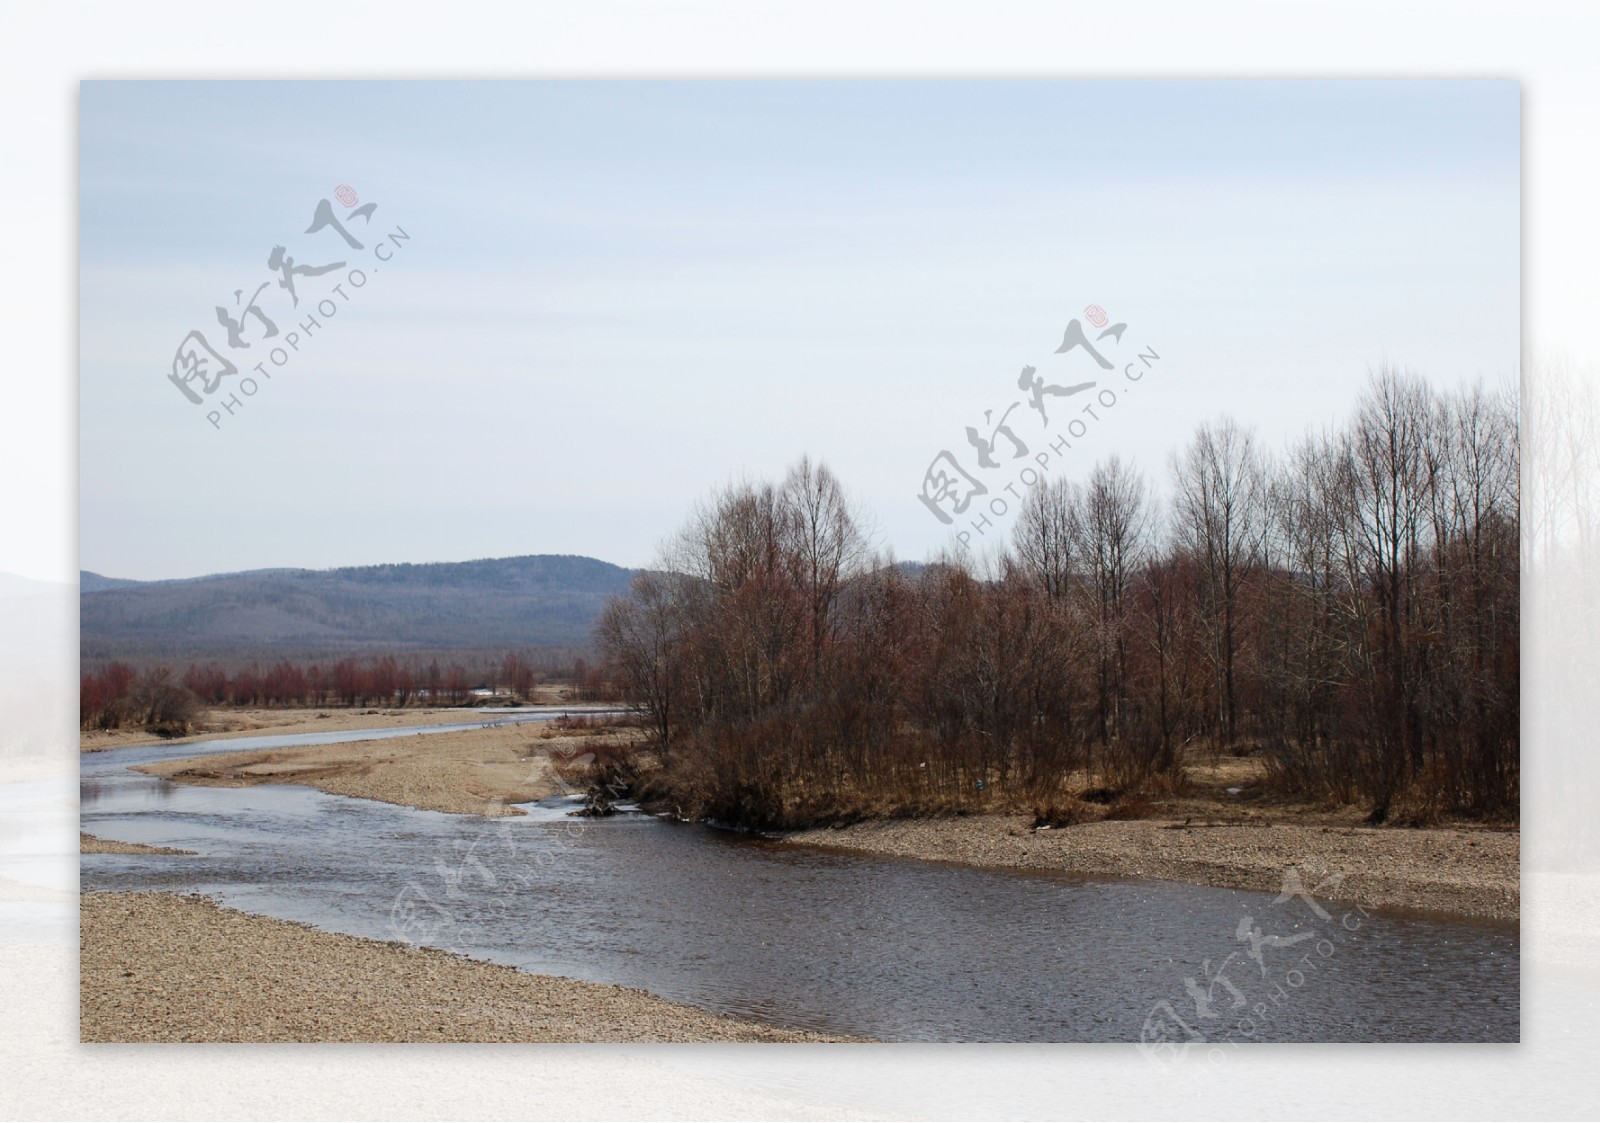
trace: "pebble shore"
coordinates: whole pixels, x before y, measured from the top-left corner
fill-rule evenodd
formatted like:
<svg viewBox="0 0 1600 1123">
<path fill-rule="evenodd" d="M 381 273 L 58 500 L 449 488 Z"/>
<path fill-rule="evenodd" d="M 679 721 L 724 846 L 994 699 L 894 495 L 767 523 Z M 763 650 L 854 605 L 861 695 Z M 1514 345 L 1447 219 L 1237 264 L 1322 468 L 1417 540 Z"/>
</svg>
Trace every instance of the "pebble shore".
<svg viewBox="0 0 1600 1123">
<path fill-rule="evenodd" d="M 1145 820 L 1092 822 L 1051 830 L 1032 830 L 1027 817 L 987 815 L 962 818 L 866 822 L 839 829 L 818 829 L 786 834 L 785 841 L 884 855 L 997 868 L 1053 870 L 1082 875 L 1156 879 L 1278 893 L 1291 867 L 1320 882 L 1340 874 L 1343 880 L 1318 895 L 1365 906 L 1496 921 L 1517 921 L 1520 907 L 1520 831 L 1467 828 L 1412 829 L 1286 824 L 1183 825 L 1182 821 Z"/>
<path fill-rule="evenodd" d="M 166 847 L 101 839 L 85 832 L 80 832 L 80 853 L 93 854 L 164 855 L 188 855 L 194 852 Z"/>
<path fill-rule="evenodd" d="M 496 816 L 523 814 L 514 804 L 542 799 L 563 791 L 551 767 L 551 755 L 596 739 L 592 735 L 550 736 L 554 729 L 523 725 L 502 726 L 328 745 L 215 754 L 138 766 L 137 770 L 179 783 L 224 787 L 287 783 L 311 786 L 329 793 L 451 813 Z"/>
<path fill-rule="evenodd" d="M 201 897 L 151 893 L 91 893 L 81 897 L 80 1035 L 83 1042 L 809 1042 L 843 1040 L 721 1017 L 634 989 L 538 975 L 430 949 L 327 933 L 306 926 L 227 909 Z"/>
</svg>

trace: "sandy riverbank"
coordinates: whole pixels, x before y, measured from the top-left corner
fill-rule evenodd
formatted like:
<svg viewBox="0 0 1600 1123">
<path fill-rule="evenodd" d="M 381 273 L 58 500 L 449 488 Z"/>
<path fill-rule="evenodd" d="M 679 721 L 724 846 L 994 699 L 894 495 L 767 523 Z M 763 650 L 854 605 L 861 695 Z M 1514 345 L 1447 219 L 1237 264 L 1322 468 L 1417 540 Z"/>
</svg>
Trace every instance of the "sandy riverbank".
<svg viewBox="0 0 1600 1123">
<path fill-rule="evenodd" d="M 1517 920 L 1520 906 L 1520 834 L 1517 830 L 1371 828 L 1257 821 L 1248 825 L 1182 826 L 1182 820 L 1101 821 L 1036 832 L 1023 816 L 986 815 L 951 819 L 879 822 L 790 833 L 786 841 L 877 854 L 999 868 L 1053 870 L 1085 875 L 1150 878 L 1222 887 L 1279 892 L 1290 867 L 1299 868 L 1307 889 L 1338 873 L 1344 878 L 1317 895 L 1364 905 L 1495 920 Z"/>
<path fill-rule="evenodd" d="M 629 735 L 580 732 L 565 735 L 540 722 L 329 745 L 208 755 L 140 766 L 138 770 L 177 782 L 209 786 L 242 787 L 265 783 L 304 784 L 330 793 L 452 813 L 494 816 L 523 814 L 511 804 L 547 798 L 564 790 L 553 772 L 549 755 L 578 750 L 582 745 Z"/>
<path fill-rule="evenodd" d="M 1420 829 L 1364 826 L 1355 807 L 1333 810 L 1269 801 L 1261 791 L 1256 761 L 1227 758 L 1194 766 L 1187 795 L 1153 806 L 1147 819 L 1084 822 L 1054 830 L 1032 830 L 1029 817 L 1001 814 L 922 820 L 891 820 L 791 833 L 787 841 L 896 856 L 1000 868 L 1045 869 L 1092 876 L 1137 877 L 1277 892 L 1291 867 L 1319 880 L 1344 875 L 1322 895 L 1365 905 L 1496 920 L 1517 920 L 1520 907 L 1520 831 L 1459 826 Z M 147 765 L 142 770 L 182 783 L 237 787 L 263 783 L 302 783 L 327 792 L 446 812 L 487 815 L 520 814 L 511 804 L 545 798 L 564 790 L 550 767 L 550 754 L 578 750 L 598 737 L 591 731 L 564 733 L 545 725 L 512 725 L 378 741 L 206 756 Z M 461 711 L 407 711 L 371 715 L 343 714 L 342 720 L 439 721 Z M 301 711 L 263 711 L 286 724 L 273 732 L 289 732 L 320 719 Z M 598 734 L 606 741 L 626 741 L 632 733 Z"/>
<path fill-rule="evenodd" d="M 436 951 L 327 933 L 296 924 L 226 909 L 202 898 L 148 893 L 92 893 L 81 898 L 80 1033 L 83 1042 L 787 1042 L 837 1040 L 717 1016 L 634 989 L 539 975 Z"/>
<path fill-rule="evenodd" d="M 80 853 L 89 854 L 165 855 L 190 855 L 195 852 L 158 846 L 101 839 L 86 832 L 80 832 Z"/>
<path fill-rule="evenodd" d="M 415 707 L 380 709 L 242 708 L 223 707 L 211 710 L 193 734 L 178 738 L 162 739 L 139 729 L 80 731 L 80 751 L 89 752 L 157 744 L 176 744 L 257 736 L 341 732 L 355 730 L 452 724 L 493 721 L 496 715 L 493 711 L 474 707 Z M 540 708 L 576 712 L 615 708 L 588 704 L 569 705 L 541 697 Z"/>
</svg>

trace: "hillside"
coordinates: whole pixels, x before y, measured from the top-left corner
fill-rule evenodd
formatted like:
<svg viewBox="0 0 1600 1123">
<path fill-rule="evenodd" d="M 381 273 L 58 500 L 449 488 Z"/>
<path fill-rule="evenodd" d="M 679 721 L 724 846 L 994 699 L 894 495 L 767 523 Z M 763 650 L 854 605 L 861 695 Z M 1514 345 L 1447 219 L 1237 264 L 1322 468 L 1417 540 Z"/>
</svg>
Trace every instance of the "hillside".
<svg viewBox="0 0 1600 1123">
<path fill-rule="evenodd" d="M 286 657 L 313 655 L 587 646 L 594 621 L 609 597 L 625 588 L 632 571 L 590 558 L 562 555 L 537 555 L 456 563 L 382 565 L 320 571 L 275 569 L 170 581 L 131 582 L 84 573 L 80 596 L 80 655 L 86 664 L 116 658 L 136 661 Z"/>
<path fill-rule="evenodd" d="M 84 593 L 106 591 L 112 589 L 130 587 L 146 583 L 135 580 L 116 578 L 110 578 L 91 571 L 80 571 L 79 593 Z"/>
</svg>

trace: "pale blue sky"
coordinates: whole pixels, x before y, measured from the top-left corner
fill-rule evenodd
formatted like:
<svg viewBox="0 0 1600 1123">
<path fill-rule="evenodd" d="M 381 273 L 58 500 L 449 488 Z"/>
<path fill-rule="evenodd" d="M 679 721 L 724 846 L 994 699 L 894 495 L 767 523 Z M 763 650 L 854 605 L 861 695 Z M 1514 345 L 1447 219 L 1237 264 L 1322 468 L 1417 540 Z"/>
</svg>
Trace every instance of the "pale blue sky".
<svg viewBox="0 0 1600 1123">
<path fill-rule="evenodd" d="M 708 487 L 740 475 L 774 476 L 803 452 L 828 461 L 877 519 L 883 545 L 920 559 L 950 538 L 915 498 L 926 466 L 941 448 L 968 454 L 963 429 L 1016 399 L 1016 370 L 1047 362 L 1068 320 L 1096 302 L 1164 356 L 1162 378 L 1092 436 L 1072 472 L 1115 450 L 1161 479 L 1167 455 L 1202 419 L 1227 411 L 1257 426 L 1269 446 L 1346 414 L 1371 365 L 1389 361 L 1446 382 L 1514 376 L 1518 356 L 1519 88 L 1498 82 L 86 83 L 81 92 L 81 565 L 110 575 L 152 578 L 281 565 L 323 566 L 561 552 L 641 565 Z M 341 183 L 376 205 L 371 234 L 402 226 L 412 238 L 289 365 L 218 431 L 165 378 L 176 344 L 194 327 L 223 347 L 212 308 L 269 279 L 265 258 L 280 243 L 303 263 L 367 259 L 327 232 L 304 235 L 316 203 Z M 270 289 L 263 304 L 286 332 L 293 315 Z M 334 279 L 301 278 L 302 308 Z"/>
</svg>

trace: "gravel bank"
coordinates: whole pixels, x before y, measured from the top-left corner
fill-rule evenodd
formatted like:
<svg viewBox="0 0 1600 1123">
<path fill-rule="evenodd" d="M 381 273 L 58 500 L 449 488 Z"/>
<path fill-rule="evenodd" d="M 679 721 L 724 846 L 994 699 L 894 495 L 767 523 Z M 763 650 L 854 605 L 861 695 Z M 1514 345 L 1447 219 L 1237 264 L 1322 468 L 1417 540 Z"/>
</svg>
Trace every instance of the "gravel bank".
<svg viewBox="0 0 1600 1123">
<path fill-rule="evenodd" d="M 1078 874 L 1136 877 L 1277 892 L 1289 867 L 1299 867 L 1307 877 L 1344 874 L 1342 883 L 1318 894 L 1363 905 L 1495 920 L 1517 920 L 1520 906 L 1520 832 L 1471 829 L 1397 829 L 1265 824 L 1184 827 L 1181 821 L 1102 821 L 1053 830 L 1032 831 L 1029 818 L 988 814 L 969 818 L 861 823 L 842 829 L 817 829 L 786 835 L 789 842 L 927 860 L 944 860 L 989 867 L 1056 870 Z"/>
<path fill-rule="evenodd" d="M 213 709 L 191 735 L 175 738 L 159 738 L 139 729 L 80 731 L 80 750 L 86 753 L 150 745 L 178 744 L 259 736 L 338 732 L 356 730 L 464 723 L 489 719 L 493 716 L 472 708 L 430 707 L 378 710 L 337 709 L 319 710 L 296 708 L 272 709 Z"/>
<path fill-rule="evenodd" d="M 80 1034 L 84 1042 L 789 1042 L 836 1040 L 712 1015 L 633 989 L 531 974 L 430 949 L 353 938 L 219 907 L 205 898 L 146 893 L 94 893 L 81 899 Z"/>
<path fill-rule="evenodd" d="M 491 708 L 434 706 L 379 709 L 329 708 L 244 708 L 222 707 L 211 709 L 193 734 L 177 738 L 159 738 L 139 729 L 80 731 L 80 750 L 87 753 L 158 744 L 177 744 L 248 737 L 467 723 L 494 720 L 497 715 Z M 616 708 L 588 703 L 569 704 L 555 692 L 541 691 L 534 704 L 557 711 L 578 713 Z"/>
<path fill-rule="evenodd" d="M 191 855 L 192 851 L 111 840 L 105 840 L 84 832 L 80 832 L 80 853 L 97 854 L 174 855 Z"/>
<path fill-rule="evenodd" d="M 550 767 L 550 752 L 562 752 L 599 739 L 595 734 L 556 736 L 552 727 L 523 724 L 320 746 L 209 755 L 140 766 L 138 770 L 176 782 L 208 786 L 241 787 L 264 783 L 290 783 L 311 786 L 330 793 L 452 813 L 492 816 L 523 814 L 511 804 L 547 798 L 562 791 Z"/>
</svg>

